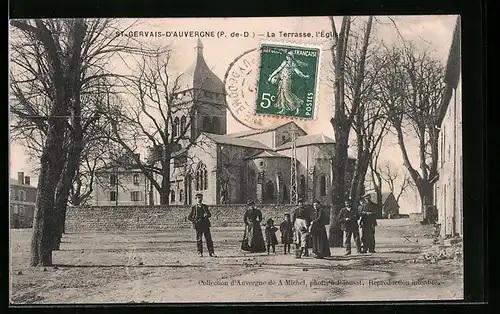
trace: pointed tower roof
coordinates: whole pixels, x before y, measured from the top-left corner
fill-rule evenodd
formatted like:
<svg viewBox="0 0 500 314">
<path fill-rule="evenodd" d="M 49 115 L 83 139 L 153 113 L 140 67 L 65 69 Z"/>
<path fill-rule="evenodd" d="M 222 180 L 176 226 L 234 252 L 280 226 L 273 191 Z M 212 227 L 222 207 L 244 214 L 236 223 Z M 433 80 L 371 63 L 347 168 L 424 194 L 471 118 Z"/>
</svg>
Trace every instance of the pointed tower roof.
<svg viewBox="0 0 500 314">
<path fill-rule="evenodd" d="M 203 45 L 202 41 L 198 37 L 197 41 L 196 52 L 196 61 L 181 75 L 179 79 L 179 83 L 181 90 L 191 89 L 192 88 L 201 89 L 222 94 L 226 91 L 223 82 L 215 75 L 207 64 L 204 58 L 203 53 Z"/>
</svg>

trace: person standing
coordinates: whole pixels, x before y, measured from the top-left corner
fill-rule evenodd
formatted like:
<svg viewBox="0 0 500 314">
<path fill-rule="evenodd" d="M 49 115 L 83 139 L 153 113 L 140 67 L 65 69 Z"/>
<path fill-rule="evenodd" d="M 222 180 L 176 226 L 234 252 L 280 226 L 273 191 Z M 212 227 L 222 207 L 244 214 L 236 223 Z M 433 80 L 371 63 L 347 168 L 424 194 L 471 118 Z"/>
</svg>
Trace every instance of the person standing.
<svg viewBox="0 0 500 314">
<path fill-rule="evenodd" d="M 362 254 L 367 252 L 371 253 L 375 253 L 375 228 L 377 225 L 376 215 L 377 209 L 377 204 L 372 202 L 370 194 L 363 195 L 361 210 L 361 214 L 360 225 L 362 233 L 361 239 L 362 245 Z"/>
<path fill-rule="evenodd" d="M 267 246 L 267 253 L 269 256 L 271 247 L 272 249 L 273 254 L 275 254 L 275 245 L 279 243 L 278 242 L 276 235 L 276 231 L 279 229 L 274 226 L 274 222 L 270 217 L 267 221 L 265 229 L 265 233 Z"/>
<path fill-rule="evenodd" d="M 305 227 L 306 232 L 308 230 L 310 221 L 310 214 L 307 209 L 303 203 L 303 199 L 299 198 L 297 207 L 294 212 L 292 217 L 292 221 L 294 225 L 294 237 L 297 251 L 300 247 L 301 251 L 300 258 L 302 255 L 302 251 L 305 257 L 309 256 L 308 252 L 308 248 L 307 237 L 302 236 L 302 231 Z M 305 240 L 306 238 L 306 243 L 301 243 Z"/>
<path fill-rule="evenodd" d="M 345 255 L 351 255 L 351 237 L 354 237 L 354 239 L 357 251 L 359 254 L 361 251 L 361 246 L 359 232 L 359 227 L 358 222 L 359 216 L 357 210 L 353 209 L 352 205 L 350 201 L 345 201 L 345 207 L 341 209 L 339 217 L 341 224 L 341 228 L 344 233 L 346 251 Z"/>
<path fill-rule="evenodd" d="M 246 211 L 243 218 L 245 225 L 245 230 L 241 248 L 242 250 L 254 253 L 266 252 L 266 248 L 263 236 L 261 227 L 262 215 L 261 211 L 256 208 L 254 201 L 248 201 L 247 204 L 250 208 Z"/>
<path fill-rule="evenodd" d="M 328 219 L 321 207 L 321 203 L 316 199 L 313 203 L 313 207 L 316 212 L 316 218 L 312 221 L 310 226 L 312 241 L 312 248 L 315 258 L 322 259 L 331 255 L 325 224 L 326 226 Z"/>
<path fill-rule="evenodd" d="M 290 254 L 290 246 L 293 242 L 293 224 L 291 220 L 289 212 L 285 214 L 285 219 L 280 225 L 281 241 L 283 245 L 284 243 L 284 254 Z"/>
<path fill-rule="evenodd" d="M 192 207 L 188 218 L 193 224 L 196 231 L 197 250 L 200 257 L 204 256 L 203 255 L 203 245 L 202 238 L 204 235 L 209 255 L 212 257 L 216 257 L 214 252 L 213 241 L 211 235 L 210 229 L 211 225 L 210 222 L 211 214 L 206 204 L 203 204 L 203 194 L 199 193 L 195 196 L 198 203 Z"/>
</svg>

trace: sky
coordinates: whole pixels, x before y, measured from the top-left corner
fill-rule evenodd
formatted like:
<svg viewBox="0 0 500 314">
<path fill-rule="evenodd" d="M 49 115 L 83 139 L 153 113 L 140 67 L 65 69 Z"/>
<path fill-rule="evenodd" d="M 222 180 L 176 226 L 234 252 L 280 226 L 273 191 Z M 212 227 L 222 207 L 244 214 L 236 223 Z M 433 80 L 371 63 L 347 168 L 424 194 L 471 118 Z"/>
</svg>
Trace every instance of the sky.
<svg viewBox="0 0 500 314">
<path fill-rule="evenodd" d="M 288 42 L 303 44 L 320 45 L 322 49 L 317 120 L 299 124 L 310 134 L 322 133 L 333 138 L 333 129 L 329 122 L 332 115 L 333 90 L 331 86 L 331 55 L 329 51 L 333 41 L 325 35 L 332 29 L 329 17 L 274 17 L 272 18 L 184 18 L 154 19 L 124 19 L 119 21 L 119 25 L 126 31 L 161 32 L 209 31 L 218 32 L 223 31 L 226 37 L 216 38 L 201 37 L 204 57 L 208 65 L 219 78 L 223 79 L 229 65 L 238 55 L 250 49 L 258 48 L 261 41 Z M 424 15 L 420 16 L 375 16 L 373 36 L 389 44 L 400 36 L 405 39 L 412 40 L 422 49 L 430 47 L 438 58 L 446 62 L 456 18 L 450 15 Z M 140 36 L 133 39 L 156 45 L 172 47 L 171 71 L 179 74 L 192 66 L 196 59 L 197 37 L 150 37 Z M 16 178 L 19 170 L 31 176 L 33 185 L 37 185 L 37 174 L 32 172 L 33 166 L 29 161 L 25 149 L 16 143 L 10 143 L 10 178 Z M 383 147 L 382 162 L 389 162 L 397 169 L 403 169 L 401 153 L 393 138 L 389 136 L 384 138 Z M 415 212 L 419 207 L 415 193 L 409 193 L 400 200 L 401 212 Z M 280 37 L 280 33 L 310 32 L 314 35 L 323 33 L 325 37 L 300 38 Z M 228 113 L 228 133 L 246 130 L 246 126 L 240 124 Z M 121 59 L 111 61 L 116 72 L 128 71 Z M 410 140 L 410 156 L 413 162 L 418 160 L 416 148 Z M 354 27 L 361 25 L 366 21 L 366 17 L 355 17 Z M 336 26 L 339 30 L 342 17 L 335 17 Z M 241 37 L 232 37 L 231 33 L 239 33 Z M 271 38 L 266 36 L 273 33 L 277 36 Z M 246 31 L 250 37 L 243 37 Z"/>
</svg>

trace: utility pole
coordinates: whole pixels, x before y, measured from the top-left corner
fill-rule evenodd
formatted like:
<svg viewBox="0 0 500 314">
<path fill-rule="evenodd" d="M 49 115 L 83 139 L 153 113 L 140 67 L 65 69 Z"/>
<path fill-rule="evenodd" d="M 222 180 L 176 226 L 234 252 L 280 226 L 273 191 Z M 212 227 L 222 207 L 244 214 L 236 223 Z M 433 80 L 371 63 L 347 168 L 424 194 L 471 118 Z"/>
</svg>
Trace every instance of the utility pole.
<svg viewBox="0 0 500 314">
<path fill-rule="evenodd" d="M 290 203 L 293 204 L 297 204 L 298 202 L 297 178 L 297 172 L 296 151 L 296 136 L 295 132 L 292 132 L 292 150 L 291 165 L 291 169 L 290 173 L 291 173 L 290 194 Z"/>
</svg>

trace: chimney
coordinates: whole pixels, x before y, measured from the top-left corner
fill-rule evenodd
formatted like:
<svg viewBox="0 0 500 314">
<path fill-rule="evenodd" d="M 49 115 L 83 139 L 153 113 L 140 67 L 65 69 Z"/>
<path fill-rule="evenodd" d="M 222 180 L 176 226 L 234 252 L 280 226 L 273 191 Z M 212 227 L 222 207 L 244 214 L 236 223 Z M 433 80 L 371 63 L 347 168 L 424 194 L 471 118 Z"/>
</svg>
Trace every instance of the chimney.
<svg viewBox="0 0 500 314">
<path fill-rule="evenodd" d="M 26 185 L 30 185 L 30 176 L 25 176 L 24 182 Z"/>
<path fill-rule="evenodd" d="M 18 184 L 23 185 L 24 183 L 24 172 L 18 172 Z"/>
</svg>

